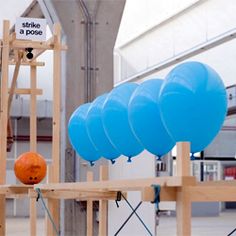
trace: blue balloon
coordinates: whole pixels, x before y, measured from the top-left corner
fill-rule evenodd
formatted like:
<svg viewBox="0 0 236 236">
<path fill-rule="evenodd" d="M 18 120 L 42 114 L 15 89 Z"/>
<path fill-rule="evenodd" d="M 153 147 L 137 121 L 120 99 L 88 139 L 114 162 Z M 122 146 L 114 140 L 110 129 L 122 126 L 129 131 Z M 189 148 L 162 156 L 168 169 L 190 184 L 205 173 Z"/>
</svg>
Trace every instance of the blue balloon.
<svg viewBox="0 0 236 236">
<path fill-rule="evenodd" d="M 102 114 L 102 108 L 105 101 L 107 97 L 107 93 L 96 98 L 92 103 L 88 111 L 86 122 L 87 129 L 89 136 L 92 141 L 94 145 L 99 151 L 100 154 L 105 158 L 111 160 L 113 164 L 115 159 L 120 156 L 120 154 L 111 143 L 107 137 L 103 126 L 101 112 Z"/>
<path fill-rule="evenodd" d="M 171 137 L 170 137 L 163 124 L 161 118 L 159 107 L 159 94 L 160 90 L 163 80 L 159 79 L 151 79 L 140 84 L 132 95 L 129 104 L 129 118 L 130 124 L 136 136 L 147 150 L 153 154 L 159 157 L 159 158 L 167 153 L 172 149 L 175 144 Z"/>
<path fill-rule="evenodd" d="M 84 160 L 88 161 L 92 166 L 94 162 L 100 158 L 100 154 L 96 148 L 94 146 L 88 135 L 86 127 L 86 119 L 88 110 L 90 106 L 90 103 L 86 103 L 78 107 L 73 113 L 70 118 L 68 125 L 68 131 L 69 139 L 71 143 L 72 146 L 75 150 Z"/>
<path fill-rule="evenodd" d="M 226 91 L 223 83 L 219 75 L 210 67 L 202 63 L 192 61 L 194 62 L 188 62 L 181 64 L 176 67 L 168 74 L 160 92 L 160 99 L 159 97 L 162 118 L 167 130 L 175 142 L 182 141 L 187 141 L 191 142 L 191 152 L 193 153 L 201 151 L 208 145 L 209 145 L 219 131 L 224 121 L 227 110 L 227 104 Z"/>
<path fill-rule="evenodd" d="M 119 86 L 113 89 L 108 95 L 103 107 L 102 112 L 102 119 L 106 134 L 110 141 L 116 148 L 120 153 L 124 155 L 129 157 L 128 161 L 131 161 L 131 157 L 138 155 L 144 149 L 133 133 L 129 124 L 128 115 L 128 104 L 131 96 L 134 91 L 138 86 L 137 84 L 133 83 L 127 83 Z"/>
</svg>

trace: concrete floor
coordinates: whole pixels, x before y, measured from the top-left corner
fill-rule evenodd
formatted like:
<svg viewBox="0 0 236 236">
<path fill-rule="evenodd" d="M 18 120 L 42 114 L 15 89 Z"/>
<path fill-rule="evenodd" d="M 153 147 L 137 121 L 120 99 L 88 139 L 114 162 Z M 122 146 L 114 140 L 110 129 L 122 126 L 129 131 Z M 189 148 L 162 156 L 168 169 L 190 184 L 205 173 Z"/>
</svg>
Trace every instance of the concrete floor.
<svg viewBox="0 0 236 236">
<path fill-rule="evenodd" d="M 236 211 L 227 211 L 221 213 L 219 217 L 192 217 L 192 236 L 227 236 L 236 226 Z M 29 218 L 7 218 L 7 231 L 6 236 L 25 236 L 30 235 L 29 230 Z M 167 216 L 162 216 L 160 219 L 159 225 L 157 228 L 157 236 L 176 236 L 176 226 L 175 217 Z M 44 224 L 44 219 L 38 219 L 37 234 L 39 236 L 43 236 L 45 231 Z M 231 235 L 236 236 L 236 232 Z"/>
<path fill-rule="evenodd" d="M 192 220 L 192 236 L 227 236 L 235 227 L 236 229 L 236 211 L 226 211 L 221 213 L 219 217 L 193 217 Z M 176 221 L 175 217 L 174 217 L 162 216 L 159 221 L 159 225 L 157 228 L 157 234 L 155 235 L 162 236 L 175 236 L 176 234 Z M 233 235 L 231 236 L 236 236 L 236 231 Z"/>
</svg>

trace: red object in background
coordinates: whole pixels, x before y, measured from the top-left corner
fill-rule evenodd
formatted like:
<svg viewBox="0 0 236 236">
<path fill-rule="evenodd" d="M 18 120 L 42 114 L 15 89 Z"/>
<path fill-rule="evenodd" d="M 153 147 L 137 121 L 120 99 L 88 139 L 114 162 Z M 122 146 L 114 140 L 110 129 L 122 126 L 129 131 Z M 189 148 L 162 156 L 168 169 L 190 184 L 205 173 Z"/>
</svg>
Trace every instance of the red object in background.
<svg viewBox="0 0 236 236">
<path fill-rule="evenodd" d="M 236 167 L 226 167 L 224 170 L 224 175 L 226 179 L 232 177 L 234 179 L 236 179 Z"/>
</svg>

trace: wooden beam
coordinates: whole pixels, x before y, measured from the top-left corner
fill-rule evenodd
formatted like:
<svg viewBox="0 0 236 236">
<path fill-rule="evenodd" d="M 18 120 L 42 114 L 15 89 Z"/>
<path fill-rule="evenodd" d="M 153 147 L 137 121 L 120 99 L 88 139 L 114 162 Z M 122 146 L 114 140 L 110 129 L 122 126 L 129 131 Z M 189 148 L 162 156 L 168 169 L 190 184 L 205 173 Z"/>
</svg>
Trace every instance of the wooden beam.
<svg viewBox="0 0 236 236">
<path fill-rule="evenodd" d="M 189 185 L 184 185 L 182 186 L 177 188 L 176 203 L 176 208 L 177 232 L 177 236 L 190 236 L 191 234 L 191 203 L 189 195 L 185 188 L 187 187 L 184 187 Z M 184 176 L 189 177 L 190 175 L 190 143 L 186 142 L 178 142 L 177 145 L 177 156 L 176 160 L 177 174 L 178 177 L 182 177 Z"/>
<path fill-rule="evenodd" d="M 53 135 L 52 146 L 52 169 L 51 176 L 48 181 L 51 183 L 56 183 L 60 182 L 60 143 L 61 139 L 60 132 L 60 128 L 61 94 L 61 28 L 59 24 L 55 24 L 53 34 L 53 126 L 52 131 Z M 52 217 L 57 227 L 59 228 L 59 220 L 60 216 L 59 205 L 59 200 L 49 199 L 48 202 L 48 206 L 51 210 Z M 49 230 L 46 234 L 51 236 L 53 231 L 49 221 L 47 221 L 47 227 Z"/>
<path fill-rule="evenodd" d="M 178 142 L 177 145 L 177 156 L 176 160 L 177 176 L 190 176 L 190 144 L 187 142 Z"/>
<path fill-rule="evenodd" d="M 228 186 L 235 186 L 236 188 L 236 180 L 219 180 L 215 181 L 210 181 L 198 182 L 198 186 L 213 186 L 218 187 L 223 186 L 221 187 Z"/>
<path fill-rule="evenodd" d="M 50 198 L 48 200 L 48 208 L 50 213 L 53 218 L 55 224 L 58 230 L 59 228 L 59 207 L 60 201 L 56 199 Z M 46 214 L 46 235 L 49 236 L 56 236 L 56 233 L 55 233 L 50 220 L 48 216 Z M 52 164 L 50 164 L 48 170 L 48 181 L 52 181 L 53 179 L 53 169 Z"/>
<path fill-rule="evenodd" d="M 42 195 L 44 198 L 53 199 L 76 199 L 76 201 L 88 201 L 107 200 L 115 200 L 117 195 L 117 192 L 115 191 L 111 191 L 102 192 L 98 191 L 88 192 L 81 191 L 83 192 L 77 191 L 61 191 L 57 190 L 53 191 L 49 190 L 43 191 L 42 189 Z M 36 197 L 38 193 L 34 192 L 32 196 L 32 197 Z M 122 194 L 126 195 L 126 193 L 124 193 Z"/>
<path fill-rule="evenodd" d="M 108 202 L 107 200 L 100 200 L 99 203 L 99 236 L 106 236 L 107 234 L 107 226 Z M 100 181 L 103 181 L 108 179 L 108 166 L 100 166 Z"/>
<path fill-rule="evenodd" d="M 162 186 L 160 192 L 160 201 L 176 201 L 176 193 L 177 189 L 176 187 L 172 187 Z M 142 194 L 141 197 L 142 201 L 146 201 L 150 202 L 154 201 L 155 197 L 154 187 L 146 187 L 142 189 L 141 194 Z"/>
<path fill-rule="evenodd" d="M 37 82 L 36 79 L 36 66 L 30 66 L 30 87 L 31 91 L 30 98 L 30 151 L 37 152 L 37 109 L 36 105 L 37 101 L 36 94 L 33 92 L 36 91 Z"/>
<path fill-rule="evenodd" d="M 226 186 L 210 186 L 204 185 L 206 186 L 197 185 L 199 186 L 190 186 L 186 187 L 186 191 L 189 196 L 191 202 L 211 202 L 218 201 L 216 202 L 231 201 L 236 201 L 236 186 L 224 185 Z"/>
<path fill-rule="evenodd" d="M 53 62 L 53 134 L 52 153 L 53 177 L 52 182 L 57 183 L 60 181 L 60 143 L 61 139 L 60 132 L 60 120 L 61 112 L 60 114 L 61 102 L 61 55 L 60 46 L 61 34 L 60 36 L 61 29 L 59 24 L 55 24 L 54 29 L 54 36 L 55 40 L 54 41 Z"/>
<path fill-rule="evenodd" d="M 50 50 L 54 50 L 55 46 L 55 44 L 48 44 L 47 42 L 39 41 L 20 40 L 19 40 L 14 40 L 10 45 L 11 48 L 16 49 L 23 49 L 28 48 L 39 49 Z M 67 46 L 65 45 L 60 45 L 59 48 L 59 50 L 67 50 Z"/>
<path fill-rule="evenodd" d="M 8 117 L 10 116 L 10 112 L 13 96 L 15 94 L 16 84 L 18 76 L 21 63 L 21 60 L 23 55 L 21 54 L 18 55 L 18 60 L 15 66 L 15 67 L 12 80 L 10 89 L 9 89 L 8 106 Z"/>
<path fill-rule="evenodd" d="M 29 213 L 30 217 L 30 235 L 32 236 L 36 236 L 37 230 L 37 223 L 36 225 L 37 217 L 37 213 L 36 202 L 36 198 L 30 198 L 30 213 L 29 211 L 30 215 Z"/>
<path fill-rule="evenodd" d="M 21 64 L 21 66 L 41 66 L 39 67 L 45 66 L 45 63 L 43 62 L 27 61 L 29 62 L 25 61 L 22 61 Z M 10 60 L 9 63 L 9 65 L 14 65 L 18 62 Z"/>
<path fill-rule="evenodd" d="M 34 57 L 34 59 L 35 59 L 45 52 L 45 49 L 34 49 L 33 53 Z M 54 43 L 54 37 L 50 37 L 52 38 L 48 39 L 46 43 L 48 44 L 46 45 L 52 45 L 53 47 Z M 67 46 L 63 45 L 61 45 L 61 50 L 67 50 Z"/>
<path fill-rule="evenodd" d="M 177 223 L 176 221 L 177 231 L 177 236 L 190 236 L 191 234 L 191 203 L 190 198 L 188 192 L 186 192 L 185 188 L 181 187 L 178 187 L 177 189 L 176 202 L 176 217 Z"/>
<path fill-rule="evenodd" d="M 36 76 L 37 72 L 36 70 L 37 66 L 30 66 L 30 87 L 31 91 L 30 98 L 30 151 L 35 152 L 37 152 L 37 104 L 37 100 L 35 92 L 36 91 L 37 83 Z M 30 200 L 30 235 L 32 236 L 36 236 L 36 223 L 37 215 L 36 202 L 36 198 L 31 197 Z"/>
<path fill-rule="evenodd" d="M 0 194 L 5 194 L 9 195 L 14 194 L 28 194 L 29 189 L 33 189 L 33 185 L 0 185 Z"/>
<path fill-rule="evenodd" d="M 93 201 L 89 200 L 87 200 L 87 219 L 86 226 L 87 224 L 86 231 L 86 236 L 93 236 Z M 87 181 L 89 182 L 93 181 L 93 172 L 89 171 L 87 173 Z"/>
<path fill-rule="evenodd" d="M 8 66 L 9 58 L 9 34 L 10 22 L 5 20 L 4 19 L 3 26 L 3 30 L 2 53 L 2 66 L 1 70 L 2 76 L 1 82 L 0 101 L 0 152 L 0 184 L 5 184 L 6 180 L 6 160 L 7 138 L 7 132 L 8 110 L 8 76 L 9 64 Z M 1 195 L 0 198 L 0 235 L 5 235 L 5 195 Z"/>
<path fill-rule="evenodd" d="M 184 181 L 184 183 L 188 183 L 195 184 L 195 177 L 182 177 L 174 176 L 176 177 L 167 176 L 165 177 L 148 178 L 138 179 L 115 180 L 98 181 L 88 182 L 59 183 L 39 184 L 35 185 L 35 188 L 39 188 L 43 190 L 98 190 L 107 190 L 112 191 L 110 190 L 121 191 L 137 191 L 141 190 L 145 187 L 152 186 L 153 184 L 157 184 L 163 186 L 171 186 L 175 187 L 182 186 Z M 186 181 L 189 179 L 191 181 Z"/>
<path fill-rule="evenodd" d="M 200 182 L 195 186 L 188 186 L 184 187 L 185 195 L 186 193 L 189 197 L 189 201 L 194 202 L 215 202 L 232 201 L 236 201 L 236 188 L 235 181 L 229 181 L 232 183 L 227 183 L 227 181 L 219 181 L 221 185 L 214 185 L 216 184 L 211 185 L 209 180 L 209 183 Z M 160 199 L 162 201 L 176 201 L 176 195 L 177 187 L 171 187 L 163 186 L 162 188 L 161 186 Z M 145 201 L 153 201 L 155 196 L 154 191 L 152 187 L 147 187 L 142 190 L 142 200 Z"/>
<path fill-rule="evenodd" d="M 43 94 L 43 90 L 41 89 L 33 89 L 21 88 L 17 88 L 17 90 L 16 88 L 14 92 L 15 94 L 24 95 L 29 95 L 33 93 L 33 94 L 37 95 L 41 95 Z"/>
</svg>

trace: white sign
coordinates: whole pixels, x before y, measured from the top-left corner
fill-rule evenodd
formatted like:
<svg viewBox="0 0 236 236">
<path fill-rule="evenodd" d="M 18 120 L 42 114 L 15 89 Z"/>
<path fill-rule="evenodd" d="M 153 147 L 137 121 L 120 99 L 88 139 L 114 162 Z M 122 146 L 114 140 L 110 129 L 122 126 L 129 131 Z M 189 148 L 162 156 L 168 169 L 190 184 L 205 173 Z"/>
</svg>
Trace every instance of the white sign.
<svg viewBox="0 0 236 236">
<path fill-rule="evenodd" d="M 46 39 L 46 19 L 32 18 L 28 18 L 18 17 L 16 20 L 15 28 L 16 36 L 17 39 L 25 39 L 37 41 L 45 41 Z"/>
</svg>

